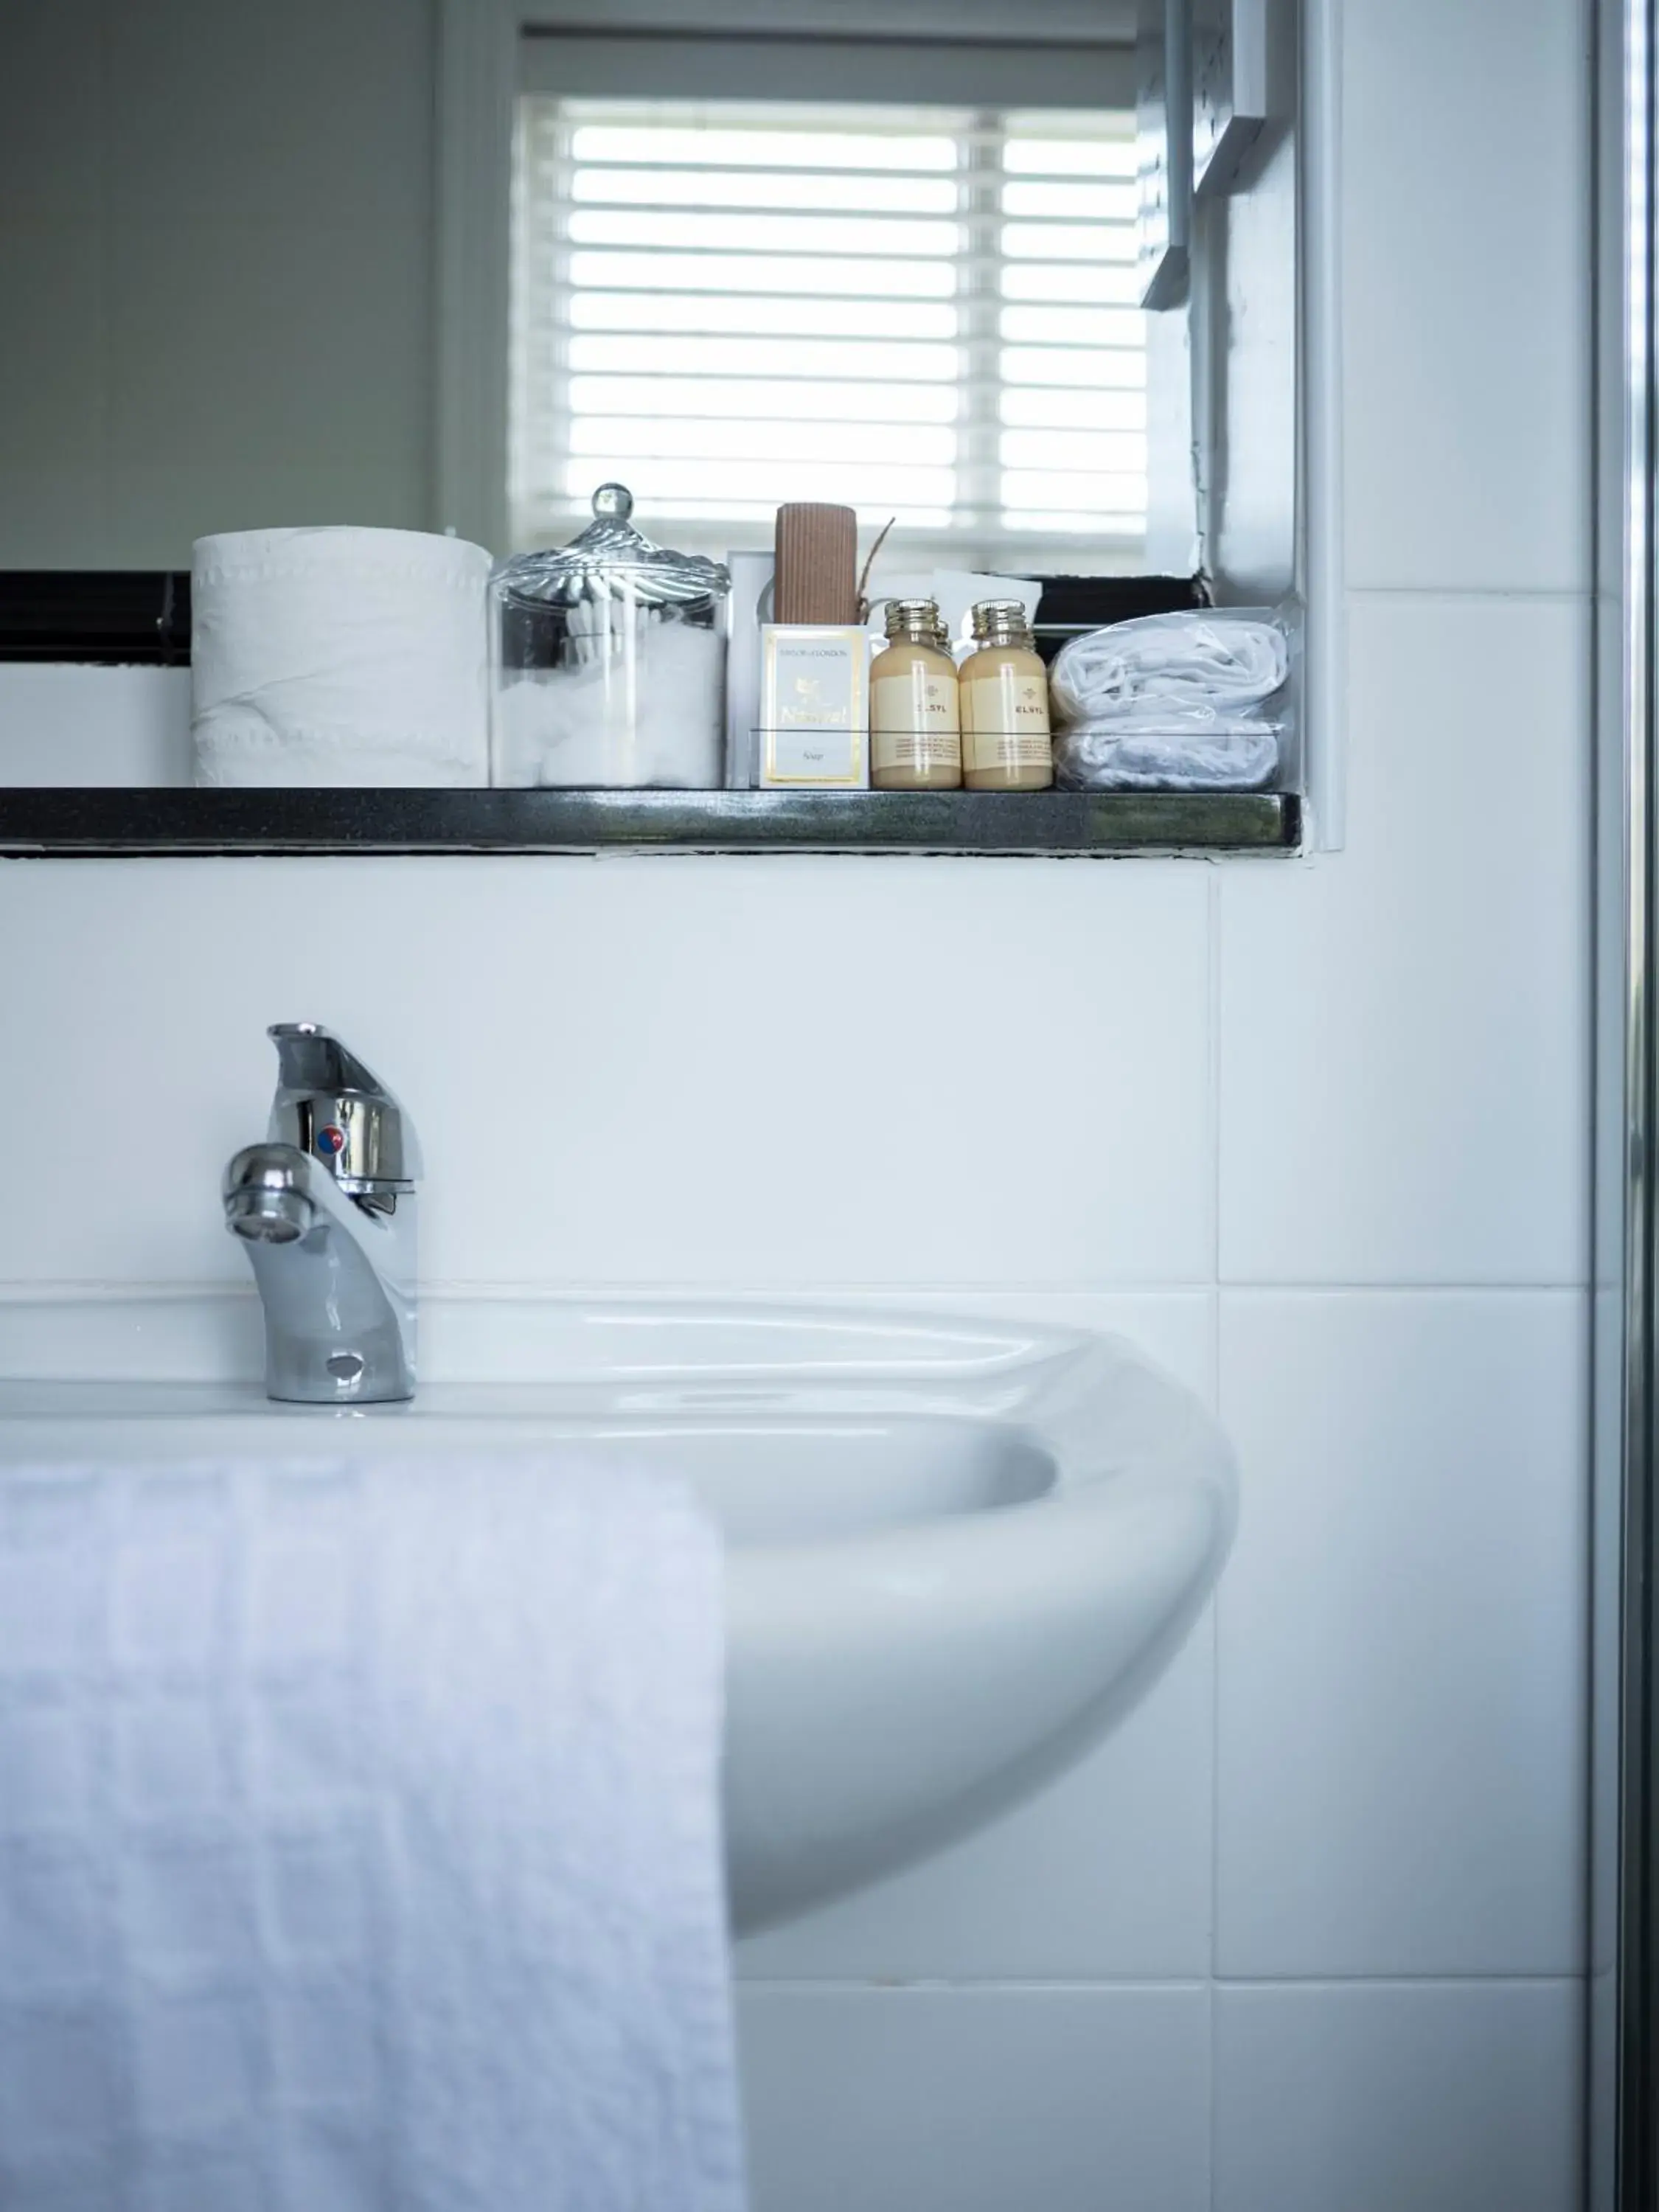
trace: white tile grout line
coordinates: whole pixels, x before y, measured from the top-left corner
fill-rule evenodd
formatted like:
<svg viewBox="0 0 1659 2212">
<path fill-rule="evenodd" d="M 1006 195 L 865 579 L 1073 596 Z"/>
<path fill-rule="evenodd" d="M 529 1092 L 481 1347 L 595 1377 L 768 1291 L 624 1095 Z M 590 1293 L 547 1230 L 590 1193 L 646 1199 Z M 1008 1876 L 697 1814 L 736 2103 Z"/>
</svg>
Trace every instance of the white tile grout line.
<svg viewBox="0 0 1659 2212">
<path fill-rule="evenodd" d="M 1206 1993 L 1206 2075 L 1205 2087 L 1205 2108 L 1206 2136 L 1206 2203 L 1214 2210 L 1217 2191 L 1219 2155 L 1218 2106 L 1218 2008 L 1216 1985 L 1212 1975 Z"/>
<path fill-rule="evenodd" d="M 1217 2171 L 1217 2009 L 1215 1980 L 1218 1939 L 1221 1787 L 1219 1754 L 1223 1577 L 1211 1596 L 1209 1867 L 1207 1885 L 1209 1975 L 1206 1985 L 1206 2199 L 1213 2205 Z M 1223 1064 L 1223 996 L 1224 949 L 1223 880 L 1218 872 L 1212 888 L 1209 1045 L 1211 1062 L 1212 1267 L 1214 1278 L 1210 1312 L 1210 1402 L 1218 1423 L 1222 1423 Z"/>
<path fill-rule="evenodd" d="M 1221 994 L 1222 985 L 1222 880 L 1218 871 L 1210 879 L 1207 922 L 1208 951 L 1206 985 L 1207 1113 L 1209 1154 L 1211 1273 L 1218 1287 L 1221 1280 L 1222 1198 Z"/>
<path fill-rule="evenodd" d="M 1586 1293 L 1596 1287 L 1587 1275 L 1513 1281 L 1424 1279 L 1344 1281 L 1126 1278 L 1080 1282 L 1010 1278 L 989 1280 L 897 1279 L 876 1282 L 720 1280 L 672 1278 L 489 1279 L 428 1277 L 416 1285 L 422 1297 L 461 1304 L 555 1304 L 588 1301 L 752 1301 L 780 1297 L 794 1303 L 1037 1296 L 1060 1298 L 1207 1298 L 1431 1297 L 1517 1297 Z M 118 1304 L 191 1301 L 248 1304 L 258 1295 L 252 1283 L 149 1279 L 15 1278 L 0 1279 L 0 1306 L 79 1303 Z"/>
<path fill-rule="evenodd" d="M 1210 1404 L 1218 1424 L 1222 1422 L 1223 1082 L 1223 994 L 1224 950 L 1223 879 L 1218 871 L 1211 891 L 1208 1046 L 1210 1056 L 1211 1176 L 1212 1285 L 1209 1321 Z M 1217 2007 L 1215 1988 L 1219 1909 L 1221 1616 L 1223 1576 L 1212 1594 L 1209 1753 L 1210 1779 L 1207 1950 L 1209 1972 L 1206 1984 L 1206 2201 L 1213 2207 L 1218 2166 L 1216 2075 L 1217 2072 Z"/>
<path fill-rule="evenodd" d="M 1587 1276 L 1515 1282 L 1427 1279 L 1346 1283 L 1251 1281 L 1224 1282 L 1219 1287 L 1223 1298 L 1259 1298 L 1276 1297 L 1335 1298 L 1393 1297 L 1531 1297 L 1541 1295 L 1589 1295 L 1595 1286 Z"/>
<path fill-rule="evenodd" d="M 1211 1778 L 1208 1954 L 1207 2032 L 1209 2073 L 1206 2109 L 1209 2160 L 1209 2193 L 1213 2201 L 1217 2168 L 1217 1998 L 1219 1946 L 1222 1785 L 1220 1759 L 1223 1618 L 1226 1579 L 1224 1568 L 1211 1596 L 1212 1634 L 1210 1759 Z M 1216 1296 L 1214 1413 L 1225 1434 L 1221 1389 L 1220 1328 L 1221 1297 Z M 1244 1477 L 1241 1468 L 1240 1486 L 1243 1492 Z M 1241 1496 L 1240 1518 L 1245 1508 Z"/>
<path fill-rule="evenodd" d="M 1213 2206 L 1217 2184 L 1218 1972 L 1219 1943 L 1222 1784 L 1220 1759 L 1224 1573 L 1212 1595 L 1212 1655 L 1210 1692 L 1210 1844 L 1207 1893 L 1209 1975 L 1206 1985 L 1206 2197 Z M 1212 1190 L 1214 1287 L 1211 1321 L 1212 1404 L 1218 1424 L 1226 1427 L 1223 1400 L 1223 1115 L 1224 918 L 1219 876 L 1212 893 L 1210 1048 L 1212 1060 L 1212 1113 L 1213 1124 Z"/>
<path fill-rule="evenodd" d="M 1550 605 L 1580 607 L 1597 598 L 1596 587 L 1592 584 L 1579 587 L 1539 588 L 1492 586 L 1437 586 L 1433 585 L 1347 586 L 1345 595 L 1349 603 L 1384 600 L 1418 601 L 1437 604 L 1445 601 Z"/>
<path fill-rule="evenodd" d="M 794 1976 L 749 1977 L 738 1973 L 732 1984 L 738 1993 L 831 1993 L 890 1996 L 958 1995 L 977 1996 L 1012 1994 L 1120 1995 L 1182 1993 L 1192 1996 L 1208 1995 L 1209 1983 L 1188 1978 L 1158 1978 L 1144 1975 L 1089 1980 L 1039 1977 L 1006 1978 L 848 1975 L 836 1978 Z"/>
<path fill-rule="evenodd" d="M 1116 1995 L 1183 1993 L 1214 1999 L 1229 1992 L 1275 1990 L 1312 1993 L 1339 1990 L 1462 1990 L 1495 1987 L 1553 1990 L 1584 1988 L 1590 1978 L 1585 1972 L 1547 1973 L 1489 1972 L 1458 1974 L 1310 1976 L 1273 1978 L 1215 1978 L 1210 1980 L 1138 1974 L 1114 1978 L 900 1976 L 848 1973 L 840 1976 L 734 1976 L 734 1987 L 740 1992 L 827 1992 L 900 1996 L 920 1995 L 1080 1994 Z"/>
</svg>

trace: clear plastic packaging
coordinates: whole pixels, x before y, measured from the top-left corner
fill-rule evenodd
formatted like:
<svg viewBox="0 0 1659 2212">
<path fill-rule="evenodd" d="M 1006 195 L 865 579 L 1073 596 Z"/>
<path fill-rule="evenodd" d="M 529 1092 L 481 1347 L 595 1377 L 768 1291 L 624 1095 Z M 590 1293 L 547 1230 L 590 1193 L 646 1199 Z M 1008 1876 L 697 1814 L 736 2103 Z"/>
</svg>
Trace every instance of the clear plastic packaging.
<svg viewBox="0 0 1659 2212">
<path fill-rule="evenodd" d="M 1273 787 L 1279 769 L 1281 726 L 1277 721 L 1194 722 L 1146 727 L 1097 723 L 1060 732 L 1054 742 L 1056 781 L 1062 787 L 1105 789 L 1261 790 Z"/>
<path fill-rule="evenodd" d="M 567 548 L 518 556 L 498 566 L 490 581 L 494 653 L 490 778 L 499 787 L 717 787 L 724 781 L 725 689 L 729 574 L 720 563 L 656 546 L 631 525 L 632 497 L 623 485 L 607 484 L 593 495 L 594 520 Z"/>
<path fill-rule="evenodd" d="M 1187 609 L 1123 622 L 1073 638 L 1060 650 L 1050 673 L 1056 714 L 1068 725 L 1125 720 L 1151 727 L 1160 707 L 1188 710 L 1206 707 L 1219 719 L 1245 719 L 1283 687 L 1290 670 L 1290 646 L 1284 623 L 1271 609 Z"/>
<path fill-rule="evenodd" d="M 1058 726 L 1054 744 L 1057 781 L 1072 788 L 1255 790 L 1270 787 L 1278 781 L 1285 722 L 1284 696 L 1291 663 L 1291 638 L 1285 622 L 1274 609 L 1192 609 L 1124 622 L 1073 639 L 1060 650 L 1049 675 Z"/>
</svg>

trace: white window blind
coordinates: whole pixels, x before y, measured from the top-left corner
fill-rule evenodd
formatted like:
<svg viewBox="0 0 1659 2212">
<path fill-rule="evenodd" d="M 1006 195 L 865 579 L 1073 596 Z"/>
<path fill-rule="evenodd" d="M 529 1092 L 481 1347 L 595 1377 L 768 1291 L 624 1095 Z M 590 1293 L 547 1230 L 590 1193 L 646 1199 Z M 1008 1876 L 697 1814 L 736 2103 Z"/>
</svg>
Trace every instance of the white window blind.
<svg viewBox="0 0 1659 2212">
<path fill-rule="evenodd" d="M 579 100 L 520 98 L 514 211 L 511 497 L 515 544 L 560 542 L 586 517 L 594 486 L 613 477 L 631 486 L 645 526 L 708 550 L 763 541 L 780 501 L 813 498 L 853 504 L 867 528 L 896 515 L 903 536 L 968 561 L 1048 556 L 1082 567 L 1116 566 L 1139 550 L 1146 519 L 1145 318 L 1135 304 L 1133 118 L 1116 112 Z"/>
</svg>

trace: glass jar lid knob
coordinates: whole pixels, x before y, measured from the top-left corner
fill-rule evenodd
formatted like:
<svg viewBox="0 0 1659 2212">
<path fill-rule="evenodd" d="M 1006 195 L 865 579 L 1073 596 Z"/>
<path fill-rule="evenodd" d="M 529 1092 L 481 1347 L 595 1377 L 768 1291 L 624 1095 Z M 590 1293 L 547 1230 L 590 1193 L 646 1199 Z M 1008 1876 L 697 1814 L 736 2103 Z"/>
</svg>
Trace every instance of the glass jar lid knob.
<svg viewBox="0 0 1659 2212">
<path fill-rule="evenodd" d="M 592 510 L 595 516 L 626 521 L 630 518 L 634 504 L 632 494 L 625 485 L 612 482 L 601 484 L 592 496 Z"/>
</svg>

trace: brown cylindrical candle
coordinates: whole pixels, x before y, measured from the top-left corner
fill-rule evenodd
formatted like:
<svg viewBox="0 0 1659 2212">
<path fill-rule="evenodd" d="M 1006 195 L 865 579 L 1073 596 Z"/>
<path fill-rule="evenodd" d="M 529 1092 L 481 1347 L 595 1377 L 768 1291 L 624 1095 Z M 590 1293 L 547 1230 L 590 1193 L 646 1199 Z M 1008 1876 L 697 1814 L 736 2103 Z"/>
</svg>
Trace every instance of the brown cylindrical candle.
<svg viewBox="0 0 1659 2212">
<path fill-rule="evenodd" d="M 857 623 L 856 515 L 850 507 L 811 503 L 791 503 L 780 507 L 776 514 L 774 619 L 776 623 L 847 626 Z"/>
</svg>

